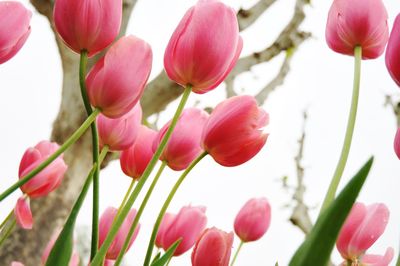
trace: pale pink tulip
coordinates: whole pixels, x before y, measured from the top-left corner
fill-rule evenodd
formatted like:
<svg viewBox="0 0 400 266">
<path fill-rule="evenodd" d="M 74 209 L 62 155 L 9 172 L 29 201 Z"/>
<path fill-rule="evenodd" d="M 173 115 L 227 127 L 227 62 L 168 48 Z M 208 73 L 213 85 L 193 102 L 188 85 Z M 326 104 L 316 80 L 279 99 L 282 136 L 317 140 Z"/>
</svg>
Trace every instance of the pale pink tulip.
<svg viewBox="0 0 400 266">
<path fill-rule="evenodd" d="M 398 128 L 395 136 L 394 143 L 394 150 L 398 158 L 400 159 L 400 128 Z"/>
<path fill-rule="evenodd" d="M 174 253 L 174 256 L 178 256 L 184 253 L 190 249 L 195 243 L 197 239 L 205 227 L 207 222 L 207 218 L 205 214 L 206 208 L 202 206 L 197 207 L 189 206 L 184 206 L 180 211 L 169 224 L 166 228 L 163 228 L 164 232 L 163 236 L 161 237 L 162 241 L 162 246 L 165 251 L 179 239 L 183 239 L 180 243 Z"/>
<path fill-rule="evenodd" d="M 263 128 L 269 123 L 269 116 L 264 110 L 257 106 L 255 98 L 251 96 L 237 96 L 228 99 L 218 104 L 211 114 L 204 128 L 202 138 L 202 146 L 214 159 L 218 163 L 224 166 L 236 166 L 246 162 L 252 158 L 262 149 L 268 138 L 268 134 L 263 133 Z"/>
<path fill-rule="evenodd" d="M 118 256 L 120 252 L 125 241 L 125 239 L 135 218 L 136 214 L 136 210 L 132 209 L 129 213 L 125 219 L 113 241 L 106 253 L 106 259 L 115 260 Z M 117 209 L 112 207 L 108 207 L 104 212 L 101 217 L 99 223 L 99 247 L 101 246 L 105 239 L 110 229 L 116 215 L 118 211 Z M 140 223 L 135 230 L 132 238 L 126 251 L 127 252 L 133 243 L 137 236 L 139 231 Z"/>
<path fill-rule="evenodd" d="M 386 50 L 385 58 L 386 60 L 386 65 L 389 72 L 391 76 L 398 86 L 400 87 L 400 13 L 396 18 L 393 27 L 392 32 L 391 30 L 389 41 Z"/>
<path fill-rule="evenodd" d="M 176 216 L 175 214 L 169 213 L 165 213 L 158 230 L 155 242 L 155 245 L 159 248 L 163 248 L 161 247 L 166 246 L 164 243 L 164 236 L 166 231 L 171 224 L 174 220 Z"/>
<path fill-rule="evenodd" d="M 117 36 L 120 30 L 122 15 L 122 0 L 57 0 L 55 2 L 53 15 L 55 27 L 60 36 L 69 47 L 75 52 L 80 53 L 84 50 L 88 51 L 90 57 L 101 51 L 111 44 Z"/>
<path fill-rule="evenodd" d="M 62 230 L 56 230 L 52 236 L 44 251 L 43 252 L 41 259 L 43 265 L 45 265 L 47 260 L 54 245 L 61 231 Z M 78 252 L 74 249 L 69 262 L 68 266 L 79 266 L 80 264 L 79 265 L 80 260 Z"/>
<path fill-rule="evenodd" d="M 114 266 L 115 262 L 115 260 L 111 260 L 107 259 L 104 261 L 104 265 L 102 266 Z"/>
<path fill-rule="evenodd" d="M 388 248 L 383 256 L 381 255 L 366 254 L 361 257 L 361 262 L 363 266 L 389 266 L 390 262 L 392 261 L 394 256 L 394 252 L 393 248 Z"/>
<path fill-rule="evenodd" d="M 384 51 L 388 38 L 388 26 L 387 21 L 388 15 L 382 0 L 334 0 L 329 12 L 326 29 L 326 40 L 330 48 L 336 52 L 348 55 L 353 55 L 355 46 L 361 46 L 363 59 L 373 59 L 379 57 Z"/>
<path fill-rule="evenodd" d="M 235 219 L 234 226 L 235 232 L 242 241 L 245 242 L 255 241 L 261 238 L 265 234 L 268 229 L 270 225 L 271 217 L 271 208 L 269 203 L 266 198 L 255 198 L 249 200 L 241 209 L 237 215 Z"/>
<path fill-rule="evenodd" d="M 347 260 L 356 260 L 366 252 L 376 241 L 383 233 L 389 220 L 389 209 L 383 204 L 374 204 L 367 206 L 361 203 L 355 203 L 341 230 L 336 243 L 338 249 L 342 257 Z"/>
<path fill-rule="evenodd" d="M 30 207 L 29 198 L 20 197 L 18 200 L 14 210 L 14 214 L 16 219 L 17 224 L 22 228 L 25 229 L 32 229 L 33 225 L 33 218 L 32 213 Z"/>
<path fill-rule="evenodd" d="M 100 108 L 103 114 L 110 118 L 118 118 L 130 111 L 139 101 L 151 71 L 152 59 L 152 52 L 150 46 L 142 40 L 134 36 L 124 36 L 112 45 L 103 58 L 98 61 L 88 74 L 86 79 L 87 91 L 92 106 Z"/>
<path fill-rule="evenodd" d="M 206 229 L 203 233 L 198 239 L 192 253 L 191 260 L 193 266 L 228 266 L 230 258 L 234 235 L 233 232 L 227 233 L 218 229 L 214 227 L 210 229 Z"/>
<path fill-rule="evenodd" d="M 100 146 L 103 147 L 107 145 L 111 151 L 121 151 L 130 148 L 134 143 L 137 137 L 139 132 L 139 128 L 141 124 L 142 116 L 142 110 L 139 102 L 131 111 L 121 117 L 113 119 L 107 117 L 101 114 L 97 118 L 98 132 L 99 136 Z"/>
<path fill-rule="evenodd" d="M 11 264 L 11 266 L 24 266 L 24 264 L 20 262 L 16 261 L 13 261 Z"/>
<path fill-rule="evenodd" d="M 159 160 L 165 161 L 170 168 L 177 171 L 186 169 L 189 165 L 202 151 L 200 142 L 203 129 L 209 115 L 205 111 L 195 108 L 187 108 L 182 113 L 164 151 Z M 155 151 L 169 127 L 171 121 L 169 121 L 159 132 L 153 146 L 153 151 Z"/>
<path fill-rule="evenodd" d="M 130 148 L 125 150 L 121 152 L 120 161 L 121 168 L 126 175 L 138 180 L 143 173 L 151 159 L 154 153 L 152 147 L 154 141 L 157 135 L 157 132 L 142 125 L 139 127 L 138 136 L 134 144 Z"/>
<path fill-rule="evenodd" d="M 32 13 L 24 7 L 21 3 L 14 1 L 2 1 L 0 4 L 0 64 L 4 63 L 13 57 L 22 47 L 26 41 L 31 31 L 30 22 L 31 17 Z"/>
<path fill-rule="evenodd" d="M 239 29 L 235 10 L 216 0 L 200 0 L 197 4 L 188 10 L 176 29 L 171 38 L 166 49 L 164 57 L 164 66 L 169 78 L 183 86 L 192 85 L 192 90 L 196 93 L 205 93 L 215 88 L 221 83 L 234 67 L 242 49 L 242 40 L 239 34 Z"/>
</svg>

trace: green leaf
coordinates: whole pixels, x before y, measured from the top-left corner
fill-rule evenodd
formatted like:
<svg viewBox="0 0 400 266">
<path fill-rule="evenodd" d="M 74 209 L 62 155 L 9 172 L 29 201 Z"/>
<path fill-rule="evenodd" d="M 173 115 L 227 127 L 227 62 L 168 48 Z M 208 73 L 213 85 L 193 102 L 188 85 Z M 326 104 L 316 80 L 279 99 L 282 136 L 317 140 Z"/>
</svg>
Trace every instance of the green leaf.
<svg viewBox="0 0 400 266">
<path fill-rule="evenodd" d="M 290 261 L 289 266 L 295 266 L 326 265 L 329 261 L 331 253 L 341 228 L 345 221 L 367 177 L 373 162 L 373 156 L 351 180 L 326 210 L 322 212 L 312 230 L 306 239 L 296 252 Z"/>
<path fill-rule="evenodd" d="M 150 265 L 153 265 L 154 262 L 158 260 L 161 256 L 161 252 L 158 252 L 154 258 L 153 259 Z"/>
<path fill-rule="evenodd" d="M 87 178 L 80 194 L 74 205 L 70 214 L 52 249 L 46 262 L 46 266 L 68 266 L 72 254 L 73 248 L 74 237 L 73 236 L 74 228 L 77 216 L 85 198 L 93 177 L 94 172 L 96 168 L 95 163 Z"/>
<path fill-rule="evenodd" d="M 178 239 L 174 244 L 170 246 L 163 256 L 162 256 L 158 259 L 154 261 L 151 265 L 152 266 L 163 266 L 167 264 L 172 257 L 179 244 L 181 243 L 182 239 Z"/>
</svg>

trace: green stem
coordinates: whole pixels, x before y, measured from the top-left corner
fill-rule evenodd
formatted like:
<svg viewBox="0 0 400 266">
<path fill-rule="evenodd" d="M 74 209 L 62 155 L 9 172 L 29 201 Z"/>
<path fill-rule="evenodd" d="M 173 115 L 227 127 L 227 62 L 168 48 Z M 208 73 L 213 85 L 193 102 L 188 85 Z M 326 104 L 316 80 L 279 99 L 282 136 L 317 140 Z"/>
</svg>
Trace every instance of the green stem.
<svg viewBox="0 0 400 266">
<path fill-rule="evenodd" d="M 118 209 L 118 211 L 116 217 L 119 215 L 120 211 L 124 205 L 125 205 L 128 198 L 128 197 L 132 191 L 133 188 L 136 180 L 134 179 L 133 178 L 128 189 L 124 196 L 124 197 Z"/>
<path fill-rule="evenodd" d="M 0 239 L 0 247 L 2 246 L 5 241 L 9 236 L 12 232 L 16 224 L 16 222 L 15 217 L 11 222 L 11 224 L 3 230 L 6 230 L 3 235 L 3 231 L 2 233 L 2 237 Z"/>
<path fill-rule="evenodd" d="M 94 110 L 94 111 L 76 131 L 61 145 L 57 151 L 56 151 L 43 162 L 38 166 L 11 186 L 0 195 L 0 202 L 21 186 L 26 183 L 39 173 L 50 164 L 66 150 L 80 138 L 87 129 L 93 122 L 97 116 L 100 112 L 99 108 Z"/>
<path fill-rule="evenodd" d="M 0 225 L 0 230 L 2 229 L 9 219 L 13 216 L 14 212 L 14 210 L 13 208 L 4 220 Z"/>
<path fill-rule="evenodd" d="M 121 249 L 116 261 L 115 262 L 115 266 L 119 266 L 126 251 L 128 247 L 132 237 L 139 222 L 141 216 L 155 187 L 162 173 L 166 166 L 167 165 L 165 161 L 163 161 L 159 168 L 159 169 L 145 196 L 142 202 L 133 222 L 130 228 L 130 230 Z"/>
<path fill-rule="evenodd" d="M 239 253 L 244 243 L 245 242 L 241 241 L 237 249 L 230 265 L 231 266 L 233 266 L 235 262 L 237 259 Z"/>
<path fill-rule="evenodd" d="M 95 122 L 91 124 L 92 142 L 92 148 L 93 164 L 97 166 L 94 172 L 93 181 L 93 196 L 92 219 L 92 225 L 91 258 L 95 255 L 98 245 L 98 232 L 99 210 L 99 174 L 100 170 L 99 159 L 99 147 L 98 134 L 96 124 Z M 79 76 L 81 94 L 88 117 L 93 112 L 87 93 L 85 81 L 87 64 L 88 58 L 88 52 L 85 50 L 83 50 L 80 55 Z"/>
<path fill-rule="evenodd" d="M 361 46 L 356 46 L 354 50 L 355 63 L 354 66 L 354 75 L 353 92 L 350 111 L 348 119 L 347 127 L 344 142 L 342 149 L 341 155 L 334 174 L 327 193 L 324 200 L 320 213 L 324 211 L 334 199 L 343 173 L 345 168 L 349 153 L 351 145 L 356 119 L 357 110 L 359 94 L 360 86 L 361 64 L 362 54 L 362 50 Z"/>
<path fill-rule="evenodd" d="M 164 150 L 169 139 L 174 129 L 179 118 L 188 99 L 191 91 L 191 86 L 187 86 L 185 89 L 178 107 L 176 111 L 169 127 L 152 158 L 146 168 L 134 190 L 128 199 L 126 204 L 121 211 L 120 215 L 116 219 L 114 224 L 111 228 L 107 236 L 99 250 L 96 255 L 91 262 L 91 266 L 95 266 L 99 265 L 101 261 L 112 242 L 129 211 L 139 194 L 144 185 L 155 166 L 159 158 Z"/>
<path fill-rule="evenodd" d="M 150 240 L 148 246 L 146 255 L 144 263 L 145 266 L 149 266 L 155 242 L 159 227 L 168 207 L 177 191 L 180 186 L 192 169 L 209 153 L 205 152 L 204 152 L 198 156 L 188 167 L 182 174 L 173 187 L 170 192 L 160 211 L 156 221 L 154 225 Z"/>
</svg>

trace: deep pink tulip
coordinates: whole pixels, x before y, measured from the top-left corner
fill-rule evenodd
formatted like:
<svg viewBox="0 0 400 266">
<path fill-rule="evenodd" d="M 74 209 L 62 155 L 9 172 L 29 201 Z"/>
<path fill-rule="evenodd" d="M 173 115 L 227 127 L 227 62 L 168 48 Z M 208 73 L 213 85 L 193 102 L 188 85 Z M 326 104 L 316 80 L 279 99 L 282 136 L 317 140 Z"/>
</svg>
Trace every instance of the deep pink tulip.
<svg viewBox="0 0 400 266">
<path fill-rule="evenodd" d="M 88 51 L 90 57 L 101 51 L 111 44 L 117 36 L 120 30 L 122 15 L 122 0 L 55 0 L 53 19 L 56 29 L 59 34 L 66 44 L 75 52 L 80 53 L 84 50 Z"/>
<path fill-rule="evenodd" d="M 200 144 L 202 132 L 205 124 L 209 116 L 205 111 L 195 108 L 187 108 L 182 113 L 164 151 L 159 160 L 165 161 L 170 168 L 174 170 L 179 171 L 187 168 L 192 161 L 202 152 L 201 144 Z M 169 127 L 171 121 L 169 121 L 159 132 L 153 146 L 153 151 L 155 151 Z"/>
<path fill-rule="evenodd" d="M 159 248 L 163 248 L 161 247 L 166 246 L 164 243 L 164 236 L 166 231 L 171 224 L 174 220 L 176 216 L 175 214 L 169 213 L 165 213 L 158 230 L 155 242 L 155 245 Z"/>
<path fill-rule="evenodd" d="M 389 209 L 383 204 L 373 204 L 366 206 L 361 203 L 355 203 L 341 230 L 336 243 L 338 249 L 342 257 L 347 260 L 356 260 L 366 252 L 384 232 L 389 219 Z"/>
<path fill-rule="evenodd" d="M 44 251 L 43 252 L 41 259 L 41 260 L 44 266 L 45 265 L 47 260 L 54 245 L 61 231 L 62 230 L 56 230 L 54 234 L 52 236 Z M 80 264 L 79 265 L 80 260 L 78 252 L 74 249 L 71 257 L 69 262 L 69 266 L 79 266 Z"/>
<path fill-rule="evenodd" d="M 233 236 L 233 232 L 227 233 L 218 229 L 214 227 L 210 229 L 206 229 L 203 233 L 198 239 L 192 253 L 191 260 L 193 266 L 228 266 L 230 258 L 234 235 Z"/>
<path fill-rule="evenodd" d="M 326 29 L 326 40 L 330 48 L 336 52 L 348 55 L 354 55 L 354 48 L 361 45 L 363 59 L 373 59 L 379 57 L 384 51 L 388 38 L 388 26 L 387 21 L 388 15 L 382 0 L 334 0 L 329 12 Z"/>
<path fill-rule="evenodd" d="M 24 266 L 24 264 L 20 262 L 16 261 L 13 261 L 11 264 L 11 266 Z"/>
<path fill-rule="evenodd" d="M 400 87 L 400 13 L 396 18 L 393 27 L 392 32 L 391 30 L 389 41 L 386 50 L 385 58 L 386 60 L 386 65 L 389 72 L 391 76 L 398 86 Z"/>
<path fill-rule="evenodd" d="M 204 128 L 202 138 L 202 146 L 214 159 L 218 163 L 224 166 L 236 166 L 246 162 L 255 156 L 261 149 L 267 141 L 268 135 L 261 130 L 269 123 L 269 116 L 264 110 L 257 106 L 255 98 L 251 96 L 237 96 L 228 99 L 217 105 L 211 114 Z"/>
<path fill-rule="evenodd" d="M 140 125 L 138 131 L 138 136 L 134 144 L 129 148 L 121 152 L 120 161 L 121 168 L 126 175 L 131 177 L 137 180 L 140 178 L 154 154 L 152 146 L 155 139 L 157 135 L 157 132 L 145 126 Z"/>
<path fill-rule="evenodd" d="M 389 265 L 392 260 L 394 256 L 394 252 L 393 248 L 388 248 L 383 256 L 381 255 L 366 254 L 361 257 L 361 262 L 363 266 L 389 266 Z"/>
<path fill-rule="evenodd" d="M 111 151 L 121 151 L 127 149 L 131 147 L 135 141 L 137 137 L 139 132 L 139 128 L 141 124 L 142 116 L 142 110 L 138 102 L 131 111 L 121 117 L 113 119 L 107 117 L 101 114 L 97 118 L 98 132 L 99 136 L 100 146 L 103 147 L 107 145 Z"/>
<path fill-rule="evenodd" d="M 118 118 L 130 111 L 138 102 L 142 94 L 151 71 L 152 59 L 152 52 L 150 46 L 142 40 L 134 36 L 126 36 L 121 38 L 109 48 L 105 56 L 98 61 L 88 74 L 86 79 L 87 91 L 92 106 L 100 108 L 103 114 L 110 118 Z"/>
<path fill-rule="evenodd" d="M 235 219 L 234 226 L 235 232 L 242 241 L 245 242 L 255 241 L 261 238 L 265 234 L 268 229 L 270 225 L 271 217 L 271 208 L 269 203 L 266 198 L 255 198 L 249 200 L 241 209 L 237 215 Z"/>
<path fill-rule="evenodd" d="M 14 1 L 2 1 L 0 4 L 0 62 L 1 65 L 13 57 L 22 47 L 26 41 L 31 31 L 30 22 L 31 17 L 32 13 L 24 7 L 21 3 Z"/>
<path fill-rule="evenodd" d="M 395 136 L 394 143 L 394 150 L 398 158 L 400 159 L 400 128 L 398 128 Z"/>
<path fill-rule="evenodd" d="M 169 78 L 183 86 L 192 85 L 192 90 L 196 93 L 205 93 L 217 87 L 226 77 L 235 65 L 243 46 L 242 40 L 239 34 L 238 24 L 235 10 L 216 0 L 200 0 L 197 4 L 188 10 L 173 34 L 166 49 L 164 57 L 164 66 Z"/>
<path fill-rule="evenodd" d="M 32 229 L 33 225 L 33 216 L 30 207 L 29 198 L 21 197 L 18 200 L 16 205 L 14 209 L 14 213 L 16 220 L 17 223 L 21 228 L 26 229 Z"/>
<path fill-rule="evenodd" d="M 207 218 L 205 214 L 206 208 L 202 206 L 196 207 L 190 206 L 182 207 L 180 211 L 169 224 L 170 225 L 162 229 L 165 231 L 162 237 L 162 246 L 164 250 L 166 250 L 179 239 L 182 239 L 181 243 L 180 243 L 175 251 L 174 256 L 178 256 L 184 253 L 190 249 L 195 243 L 197 239 L 205 227 L 207 222 Z"/>
<path fill-rule="evenodd" d="M 134 220 L 137 212 L 133 208 L 129 213 L 125 219 L 113 241 L 108 250 L 106 254 L 106 259 L 115 260 L 118 256 L 125 241 L 125 239 Z M 117 209 L 112 207 L 108 207 L 104 212 L 101 217 L 99 223 L 99 247 L 101 246 L 105 239 L 110 229 L 116 215 L 118 211 Z M 140 224 L 136 228 L 127 250 L 125 251 L 127 252 L 133 243 L 137 236 L 139 231 Z"/>
</svg>

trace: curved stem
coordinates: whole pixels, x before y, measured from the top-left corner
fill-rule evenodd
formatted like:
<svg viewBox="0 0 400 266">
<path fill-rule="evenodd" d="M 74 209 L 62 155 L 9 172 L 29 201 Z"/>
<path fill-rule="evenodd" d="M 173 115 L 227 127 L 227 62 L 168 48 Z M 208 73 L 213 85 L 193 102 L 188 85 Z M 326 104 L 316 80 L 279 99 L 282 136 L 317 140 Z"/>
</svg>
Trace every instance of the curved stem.
<svg viewBox="0 0 400 266">
<path fill-rule="evenodd" d="M 96 266 L 100 264 L 113 240 L 117 233 L 125 218 L 128 214 L 130 209 L 134 203 L 144 185 L 155 166 L 159 158 L 164 150 L 169 139 L 174 129 L 179 118 L 188 99 L 191 91 L 191 86 L 185 87 L 185 89 L 180 102 L 169 127 L 152 158 L 141 177 L 134 190 L 128 199 L 126 204 L 121 211 L 120 215 L 116 219 L 102 245 L 98 251 L 96 255 L 91 262 L 91 266 Z"/>
<path fill-rule="evenodd" d="M 0 238 L 0 248 L 2 245 L 8 237 L 12 232 L 16 224 L 16 222 L 15 217 L 10 223 L 9 225 L 4 228 L 4 235 L 2 230 L 1 234 L 2 232 L 2 236 Z"/>
<path fill-rule="evenodd" d="M 120 211 L 124 205 L 125 205 L 128 198 L 128 197 L 132 191 L 133 188 L 136 180 L 134 179 L 133 178 L 128 189 L 124 196 L 124 197 L 118 209 L 117 215 L 115 216 L 118 216 Z"/>
<path fill-rule="evenodd" d="M 154 225 L 150 240 L 148 246 L 146 255 L 144 263 L 145 266 L 149 266 L 155 242 L 159 227 L 168 207 L 177 191 L 180 186 L 192 169 L 209 153 L 205 152 L 204 152 L 198 156 L 188 167 L 182 174 L 173 187 L 170 192 L 160 211 L 156 221 Z"/>
<path fill-rule="evenodd" d="M 342 149 L 341 155 L 334 174 L 327 193 L 324 200 L 321 210 L 321 212 L 325 210 L 334 199 L 336 194 L 337 189 L 344 171 L 348 157 L 351 145 L 356 119 L 357 110 L 359 94 L 360 86 L 361 64 L 362 54 L 362 50 L 361 46 L 356 46 L 354 50 L 355 63 L 354 64 L 354 75 L 353 92 L 350 111 L 347 126 L 344 142 Z"/>
<path fill-rule="evenodd" d="M 126 251 L 128 247 L 132 237 L 139 222 L 141 216 L 153 191 L 162 173 L 166 166 L 167 165 L 165 161 L 163 161 L 159 168 L 159 169 L 145 196 L 142 202 L 133 222 L 130 228 L 129 232 L 121 249 L 116 261 L 115 262 L 115 266 L 119 266 Z"/>
<path fill-rule="evenodd" d="M 0 202 L 21 186 L 26 183 L 39 173 L 57 158 L 66 150 L 80 138 L 87 129 L 93 122 L 97 116 L 100 112 L 100 109 L 95 109 L 93 112 L 77 130 L 60 146 L 58 150 L 51 155 L 43 162 L 26 175 L 3 192 L 0 196 Z"/>
<path fill-rule="evenodd" d="M 244 243 L 245 242 L 241 241 L 237 249 L 230 265 L 231 266 L 233 266 L 235 262 L 237 259 L 239 253 Z"/>
<path fill-rule="evenodd" d="M 0 225 L 0 230 L 2 229 L 9 219 L 13 216 L 14 210 L 13 208 L 10 212 Z"/>
</svg>

